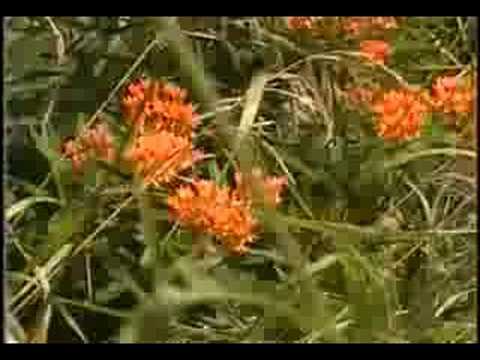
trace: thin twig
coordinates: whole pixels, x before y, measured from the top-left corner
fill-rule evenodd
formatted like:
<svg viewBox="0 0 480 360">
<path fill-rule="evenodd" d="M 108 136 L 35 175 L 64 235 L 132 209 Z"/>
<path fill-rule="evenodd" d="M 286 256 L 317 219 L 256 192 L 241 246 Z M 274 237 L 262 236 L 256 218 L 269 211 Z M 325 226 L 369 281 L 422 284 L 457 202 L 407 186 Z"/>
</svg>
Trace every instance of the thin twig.
<svg viewBox="0 0 480 360">
<path fill-rule="evenodd" d="M 116 210 L 111 213 L 109 217 L 100 224 L 93 233 L 88 236 L 77 248 L 72 251 L 71 257 L 73 257 L 81 252 L 82 250 L 90 245 L 98 234 L 107 226 L 109 222 L 113 220 L 120 212 L 124 208 L 133 200 L 134 196 L 130 196 L 122 202 Z"/>
<path fill-rule="evenodd" d="M 85 126 L 87 128 L 92 125 L 95 120 L 102 113 L 106 107 L 115 96 L 120 89 L 126 82 L 137 68 L 143 61 L 148 54 L 157 44 L 159 40 L 157 39 L 152 40 L 149 44 L 132 65 L 127 71 L 117 84 L 112 90 L 107 98 L 100 106 L 95 113 L 94 113 Z"/>
</svg>

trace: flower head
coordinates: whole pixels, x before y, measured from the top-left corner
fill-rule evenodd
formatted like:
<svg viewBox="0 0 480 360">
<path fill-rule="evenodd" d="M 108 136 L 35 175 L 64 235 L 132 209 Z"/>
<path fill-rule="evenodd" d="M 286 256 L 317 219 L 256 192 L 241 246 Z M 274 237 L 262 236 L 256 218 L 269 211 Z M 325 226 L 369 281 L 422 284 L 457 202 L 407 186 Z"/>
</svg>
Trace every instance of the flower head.
<svg viewBox="0 0 480 360">
<path fill-rule="evenodd" d="M 398 23 L 395 17 L 389 16 L 385 17 L 371 17 L 370 21 L 373 27 L 377 27 L 376 28 L 385 30 L 394 29 L 398 28 Z"/>
<path fill-rule="evenodd" d="M 460 80 L 453 76 L 444 76 L 436 79 L 432 87 L 431 97 L 432 105 L 435 110 L 449 114 L 467 114 L 473 112 L 474 89 L 470 84 L 460 83 Z"/>
<path fill-rule="evenodd" d="M 73 172 L 78 174 L 82 172 L 84 166 L 88 159 L 96 158 L 109 162 L 115 160 L 116 153 L 110 131 L 106 124 L 98 122 L 91 127 L 83 131 L 79 136 L 69 138 L 63 142 L 61 153 L 64 157 L 70 159 L 72 163 Z"/>
<path fill-rule="evenodd" d="M 179 136 L 183 136 L 191 138 L 193 129 L 197 124 L 197 115 L 194 113 L 192 104 L 186 101 L 186 91 L 177 87 L 158 81 L 140 79 L 135 81 L 126 87 L 125 93 L 122 99 L 122 105 L 123 113 L 127 121 L 133 125 L 137 133 L 142 134 L 149 130 L 156 131 L 169 131 Z"/>
<path fill-rule="evenodd" d="M 287 182 L 286 177 L 263 177 L 260 169 L 254 169 L 248 178 L 237 172 L 235 175 L 237 188 L 220 187 L 212 181 L 196 179 L 190 184 L 178 188 L 175 193 L 169 196 L 168 203 L 171 219 L 177 220 L 182 224 L 198 232 L 203 232 L 215 236 L 224 247 L 233 253 L 242 254 L 247 250 L 247 244 L 253 242 L 260 225 L 253 214 L 252 207 L 253 203 L 251 182 L 257 179 L 264 192 L 266 204 L 273 207 L 281 203 L 280 195 Z"/>
<path fill-rule="evenodd" d="M 378 32 L 398 28 L 398 23 L 395 17 L 345 17 L 342 22 L 343 26 L 343 30 L 350 35 L 356 37 L 366 33 Z"/>
<path fill-rule="evenodd" d="M 190 140 L 181 136 L 177 136 L 167 131 L 162 131 L 143 135 L 136 137 L 124 156 L 126 160 L 133 164 L 134 171 L 143 178 L 145 184 L 152 184 L 156 186 L 169 183 L 181 172 L 191 167 L 198 157 L 197 151 L 194 150 Z"/>
<path fill-rule="evenodd" d="M 299 30 L 312 29 L 313 27 L 314 22 L 313 21 L 313 17 L 303 16 L 295 16 L 291 17 L 288 17 L 287 21 L 289 30 Z"/>
<path fill-rule="evenodd" d="M 73 173 L 77 174 L 81 173 L 88 158 L 87 154 L 78 143 L 75 138 L 72 137 L 67 139 L 63 142 L 61 152 L 63 156 L 71 161 Z"/>
<path fill-rule="evenodd" d="M 115 157 L 115 150 L 113 146 L 113 140 L 109 129 L 105 123 L 98 123 L 92 127 L 88 129 L 80 136 L 79 140 L 84 149 L 91 152 L 99 158 L 106 161 L 113 161 Z"/>
<path fill-rule="evenodd" d="M 258 224 L 252 213 L 250 206 L 236 196 L 234 191 L 227 187 L 219 187 L 213 181 L 205 180 L 194 180 L 191 184 L 185 185 L 178 188 L 175 193 L 170 195 L 168 199 L 169 212 L 172 220 L 177 220 L 184 226 L 189 227 L 195 231 L 200 232 L 204 232 L 216 237 L 223 245 L 225 248 L 234 253 L 240 254 L 244 253 L 247 249 L 246 245 L 254 241 L 254 234 Z"/>
<path fill-rule="evenodd" d="M 372 109 L 377 116 L 377 120 L 376 128 L 378 135 L 387 140 L 407 140 L 419 136 L 423 123 L 423 119 L 428 109 L 427 106 L 419 94 L 413 91 L 403 89 L 401 90 L 391 90 L 386 93 L 377 101 L 373 104 Z"/>
<path fill-rule="evenodd" d="M 245 176 L 238 172 L 235 174 L 236 190 L 239 196 L 249 201 L 253 199 L 256 190 L 260 190 L 263 202 L 266 205 L 274 207 L 281 203 L 281 194 L 288 182 L 287 176 L 278 177 L 270 176 L 264 177 L 261 170 L 258 168 L 253 168 L 251 174 Z"/>
<path fill-rule="evenodd" d="M 375 63 L 384 64 L 387 58 L 391 52 L 390 46 L 387 42 L 380 40 L 365 40 L 360 43 L 360 51 L 366 58 Z"/>
</svg>

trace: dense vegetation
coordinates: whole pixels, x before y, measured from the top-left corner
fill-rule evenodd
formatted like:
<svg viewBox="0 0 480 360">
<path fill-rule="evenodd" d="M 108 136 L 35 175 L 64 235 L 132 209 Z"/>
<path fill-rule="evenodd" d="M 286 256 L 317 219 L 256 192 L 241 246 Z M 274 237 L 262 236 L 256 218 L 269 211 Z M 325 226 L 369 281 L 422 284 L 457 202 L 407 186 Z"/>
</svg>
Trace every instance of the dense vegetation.
<svg viewBox="0 0 480 360">
<path fill-rule="evenodd" d="M 18 17 L 5 19 L 4 73 L 6 174 L 4 178 L 6 251 L 6 336 L 10 342 L 287 342 L 307 343 L 406 342 L 476 342 L 477 261 L 476 244 L 476 141 L 475 136 L 476 18 L 460 17 L 195 17 Z"/>
</svg>

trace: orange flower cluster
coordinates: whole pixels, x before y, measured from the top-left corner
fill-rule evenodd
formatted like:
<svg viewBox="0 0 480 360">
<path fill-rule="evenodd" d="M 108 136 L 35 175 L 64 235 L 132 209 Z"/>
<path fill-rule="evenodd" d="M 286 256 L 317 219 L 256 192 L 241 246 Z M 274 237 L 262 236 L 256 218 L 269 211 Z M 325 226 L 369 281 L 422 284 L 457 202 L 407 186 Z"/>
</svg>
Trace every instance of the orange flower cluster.
<svg viewBox="0 0 480 360">
<path fill-rule="evenodd" d="M 191 167 L 195 161 L 199 160 L 201 156 L 199 151 L 194 150 L 192 143 L 193 131 L 197 123 L 197 116 L 194 112 L 191 103 L 186 102 L 186 92 L 182 89 L 157 81 L 139 79 L 128 85 L 121 102 L 123 113 L 127 121 L 134 127 L 134 138 L 132 143 L 125 153 L 124 158 L 133 165 L 134 171 L 143 178 L 145 184 L 157 186 L 170 183 L 179 173 Z"/>
<path fill-rule="evenodd" d="M 423 122 L 424 117 L 428 110 L 428 107 L 420 93 L 405 89 L 393 90 L 387 92 L 377 101 L 372 105 L 372 111 L 377 115 L 376 126 L 377 134 L 387 140 L 407 140 L 419 136 Z"/>
<path fill-rule="evenodd" d="M 388 140 L 405 140 L 419 135 L 425 114 L 433 112 L 438 112 L 448 115 L 446 119 L 448 124 L 468 135 L 469 124 L 464 122 L 465 117 L 461 115 L 468 115 L 473 112 L 476 95 L 473 78 L 461 79 L 457 76 L 439 76 L 433 83 L 431 90 L 420 90 L 416 91 L 403 89 L 384 92 L 367 88 L 352 88 L 346 91 L 348 105 L 359 106 L 365 106 L 377 115 L 377 134 Z"/>
<path fill-rule="evenodd" d="M 279 177 L 268 176 L 264 177 L 261 170 L 258 168 L 253 168 L 251 174 L 244 176 L 239 172 L 235 173 L 235 181 L 237 186 L 237 190 L 241 197 L 250 200 L 251 202 L 254 197 L 255 192 L 261 192 L 263 203 L 268 206 L 274 207 L 280 204 L 281 200 L 280 195 L 283 189 L 287 185 L 288 181 L 287 176 Z"/>
<path fill-rule="evenodd" d="M 297 30 L 312 29 L 314 24 L 313 17 L 303 16 L 295 16 L 291 17 L 288 17 L 287 20 L 288 28 L 291 30 Z"/>
<path fill-rule="evenodd" d="M 436 79 L 432 87 L 431 96 L 431 103 L 434 110 L 448 114 L 468 114 L 473 112 L 474 100 L 474 90 L 472 84 L 460 84 L 459 79 L 453 76 L 444 76 Z"/>
<path fill-rule="evenodd" d="M 135 81 L 127 87 L 122 102 L 122 108 L 125 119 L 133 125 L 136 132 L 142 134 L 149 131 L 168 131 L 176 135 L 191 138 L 194 128 L 197 124 L 197 115 L 195 114 L 191 103 L 186 102 L 186 94 L 185 90 L 157 81 L 139 79 Z"/>
<path fill-rule="evenodd" d="M 385 64 L 387 58 L 391 52 L 390 45 L 386 42 L 382 40 L 365 40 L 360 43 L 360 50 L 363 55 L 372 62 L 381 64 Z"/>
<path fill-rule="evenodd" d="M 342 27 L 344 31 L 352 36 L 356 37 L 368 32 L 389 30 L 398 28 L 398 23 L 395 17 L 345 17 L 342 22 Z"/>
<path fill-rule="evenodd" d="M 222 242 L 225 247 L 233 252 L 242 253 L 246 251 L 246 245 L 254 240 L 254 233 L 258 225 L 249 207 L 239 199 L 238 195 L 228 188 L 220 188 L 213 181 L 205 180 L 195 180 L 192 184 L 181 186 L 174 195 L 169 196 L 168 203 L 172 220 L 174 219 L 198 232 L 205 232 L 216 237 Z"/>
<path fill-rule="evenodd" d="M 73 172 L 77 174 L 81 173 L 87 160 L 96 157 L 105 161 L 114 161 L 116 154 L 112 137 L 106 124 L 97 122 L 94 126 L 84 131 L 81 135 L 76 138 L 67 139 L 62 146 L 62 155 L 66 158 L 71 160 L 72 164 Z"/>
<path fill-rule="evenodd" d="M 239 182 L 236 189 L 217 186 L 213 181 L 205 180 L 195 180 L 190 184 L 178 188 L 175 193 L 169 196 L 168 203 L 171 219 L 177 220 L 183 225 L 189 227 L 195 231 L 202 232 L 215 236 L 226 249 L 235 254 L 243 254 L 248 250 L 247 245 L 254 241 L 259 225 L 253 214 L 251 193 L 241 176 L 237 173 L 236 178 Z M 266 193 L 265 199 L 270 205 L 275 206 L 280 203 L 280 194 L 286 184 L 285 178 L 268 177 L 261 182 Z M 257 177 L 261 175 L 257 170 L 254 176 Z"/>
<path fill-rule="evenodd" d="M 125 159 L 133 164 L 135 173 L 139 174 L 143 179 L 145 184 L 157 186 L 171 182 L 175 177 L 180 172 L 190 168 L 196 160 L 200 158 L 200 152 L 194 150 L 191 142 L 185 137 L 181 137 L 167 131 L 160 131 L 138 136 L 134 141 L 133 145 L 128 149 L 124 155 Z"/>
</svg>

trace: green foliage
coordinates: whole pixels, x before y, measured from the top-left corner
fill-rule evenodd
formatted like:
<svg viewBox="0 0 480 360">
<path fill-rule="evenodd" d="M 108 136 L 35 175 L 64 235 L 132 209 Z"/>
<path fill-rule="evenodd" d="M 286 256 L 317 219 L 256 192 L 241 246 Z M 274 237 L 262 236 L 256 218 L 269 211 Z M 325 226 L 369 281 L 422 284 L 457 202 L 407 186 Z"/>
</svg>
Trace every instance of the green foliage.
<svg viewBox="0 0 480 360">
<path fill-rule="evenodd" d="M 394 50 L 386 68 L 367 65 L 354 56 L 359 44 L 336 34 L 334 18 L 326 19 L 321 37 L 287 29 L 284 18 L 180 17 L 20 17 L 8 19 L 5 49 L 5 81 L 7 174 L 5 183 L 7 235 L 7 321 L 10 341 L 32 342 L 30 334 L 47 329 L 49 342 L 288 342 L 309 343 L 402 342 L 475 343 L 477 298 L 476 275 L 476 184 L 473 176 L 454 164 L 460 158 L 473 165 L 477 155 L 470 144 L 457 148 L 456 135 L 438 113 L 425 120 L 421 138 L 403 143 L 389 143 L 376 136 L 371 114 L 346 107 L 344 90 L 350 85 L 397 87 L 400 81 L 428 88 L 435 76 L 476 70 L 471 28 L 477 24 L 465 17 L 409 17 L 387 36 Z M 141 75 L 167 79 L 187 89 L 202 120 L 193 142 L 211 156 L 193 168 L 193 173 L 222 185 L 232 184 L 234 170 L 257 164 L 267 173 L 286 174 L 290 183 L 276 212 L 257 210 L 264 228 L 249 253 L 235 258 L 221 250 L 202 257 L 195 254 L 195 245 L 214 240 L 191 232 L 169 221 L 166 205 L 167 188 L 144 191 L 121 161 L 111 164 L 92 160 L 80 177 L 72 173 L 71 164 L 59 154 L 63 139 L 77 134 L 100 112 L 115 131 L 115 144 L 122 152 L 131 135 L 121 116 L 118 98 L 123 85 Z M 38 330 L 38 317 L 46 318 L 45 308 L 53 312 Z"/>
</svg>

